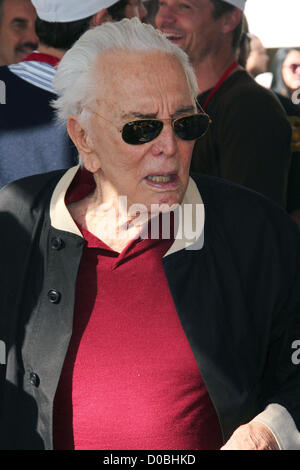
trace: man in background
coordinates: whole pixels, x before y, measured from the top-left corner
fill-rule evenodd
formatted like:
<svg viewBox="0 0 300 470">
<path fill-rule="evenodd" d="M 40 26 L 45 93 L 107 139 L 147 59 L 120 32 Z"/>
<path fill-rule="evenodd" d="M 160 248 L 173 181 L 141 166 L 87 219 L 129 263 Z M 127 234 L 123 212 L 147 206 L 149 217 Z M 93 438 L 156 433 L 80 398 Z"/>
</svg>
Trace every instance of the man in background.
<svg viewBox="0 0 300 470">
<path fill-rule="evenodd" d="M 249 74 L 255 78 L 258 75 L 267 72 L 268 67 L 269 57 L 266 50 L 263 45 L 260 39 L 256 35 L 249 33 L 250 41 L 250 53 L 245 67 Z"/>
<path fill-rule="evenodd" d="M 0 67 L 0 80 L 5 83 L 6 93 L 6 104 L 1 106 L 0 111 L 0 188 L 12 181 L 30 175 L 70 167 L 77 163 L 78 159 L 77 151 L 64 130 L 55 123 L 54 112 L 51 106 L 51 101 L 56 98 L 52 85 L 57 65 L 67 50 L 71 48 L 73 44 L 87 29 L 112 20 L 108 10 L 117 0 L 87 0 L 83 2 L 79 0 L 54 0 L 50 2 L 43 0 L 32 0 L 37 13 L 36 30 L 39 41 L 38 51 L 34 51 L 21 62 L 10 66 Z"/>
<path fill-rule="evenodd" d="M 35 31 L 35 27 L 36 11 L 30 0 L 0 0 L 0 66 L 17 63 L 22 60 L 31 52 L 37 48 L 38 40 Z"/>
<path fill-rule="evenodd" d="M 239 45 L 243 23 L 243 11 L 246 0 L 187 0 L 183 9 L 179 0 L 163 0 L 155 20 L 158 28 L 164 32 L 172 42 L 183 48 L 188 54 L 196 72 L 199 90 L 198 102 L 211 117 L 212 124 L 206 136 L 195 144 L 191 168 L 195 172 L 205 173 L 227 179 L 248 187 L 266 195 L 284 207 L 286 206 L 286 190 L 290 159 L 291 128 L 283 109 L 270 91 L 258 85 L 238 63 Z"/>
</svg>

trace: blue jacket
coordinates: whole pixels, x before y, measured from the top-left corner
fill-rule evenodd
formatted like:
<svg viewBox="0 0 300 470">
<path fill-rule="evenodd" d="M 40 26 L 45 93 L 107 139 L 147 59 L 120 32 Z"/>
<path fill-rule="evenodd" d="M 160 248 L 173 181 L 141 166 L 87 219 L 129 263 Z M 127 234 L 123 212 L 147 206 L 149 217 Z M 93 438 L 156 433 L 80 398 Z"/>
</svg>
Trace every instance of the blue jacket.
<svg viewBox="0 0 300 470">
<path fill-rule="evenodd" d="M 10 182 L 23 177 L 58 169 L 68 168 L 78 163 L 77 150 L 69 138 L 65 129 L 59 127 L 54 120 L 54 111 L 49 103 L 57 96 L 53 93 L 44 90 L 22 79 L 10 71 L 8 67 L 0 67 L 0 80 L 5 83 L 6 95 L 6 104 L 0 104 L 0 188 Z"/>
</svg>

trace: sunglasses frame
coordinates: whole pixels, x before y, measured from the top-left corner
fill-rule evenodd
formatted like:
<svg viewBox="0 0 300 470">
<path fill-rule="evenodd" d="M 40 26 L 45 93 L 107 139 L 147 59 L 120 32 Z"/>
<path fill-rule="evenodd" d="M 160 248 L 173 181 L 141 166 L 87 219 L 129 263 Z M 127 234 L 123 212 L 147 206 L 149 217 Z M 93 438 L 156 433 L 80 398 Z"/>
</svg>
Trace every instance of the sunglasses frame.
<svg viewBox="0 0 300 470">
<path fill-rule="evenodd" d="M 170 122 L 173 130 L 174 134 L 182 140 L 189 141 L 189 139 L 183 139 L 178 136 L 174 128 L 174 125 L 176 121 L 189 117 L 201 115 L 207 117 L 208 121 L 207 129 L 202 135 L 197 138 L 203 137 L 206 133 L 212 121 L 207 113 L 203 112 L 198 112 L 181 116 L 176 118 L 168 118 L 160 119 L 152 118 L 138 119 L 131 121 L 126 122 L 121 128 L 116 126 L 115 123 L 109 120 L 95 111 L 90 108 L 87 108 L 95 114 L 107 122 L 113 125 L 119 132 L 123 134 L 126 125 L 132 125 L 144 121 L 157 121 L 162 123 L 166 122 Z M 163 126 L 158 134 L 152 139 L 148 141 L 144 142 L 138 142 L 135 144 L 131 144 L 125 141 L 123 137 L 122 138 L 125 143 L 129 145 L 142 145 L 151 142 L 157 138 L 161 132 L 163 128 Z M 191 139 L 190 141 L 197 140 L 197 139 Z"/>
</svg>

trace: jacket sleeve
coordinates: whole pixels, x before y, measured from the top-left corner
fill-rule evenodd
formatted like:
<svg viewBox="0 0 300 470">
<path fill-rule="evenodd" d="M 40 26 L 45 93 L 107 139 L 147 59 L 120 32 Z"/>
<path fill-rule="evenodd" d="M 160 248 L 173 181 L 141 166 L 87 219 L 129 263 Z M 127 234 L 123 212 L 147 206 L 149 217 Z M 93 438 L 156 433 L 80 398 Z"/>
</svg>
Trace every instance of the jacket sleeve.
<svg viewBox="0 0 300 470">
<path fill-rule="evenodd" d="M 268 407 L 251 421 L 255 422 L 259 422 L 267 427 L 273 434 L 276 440 L 280 450 L 300 450 L 300 434 L 297 428 L 293 419 L 286 409 L 280 405 L 275 403 L 267 406 Z"/>
<path fill-rule="evenodd" d="M 300 232 L 297 226 L 288 216 L 281 219 L 281 232 L 278 236 L 282 236 L 281 245 L 285 262 L 278 266 L 274 265 L 274 269 L 278 269 L 281 282 L 284 287 L 285 298 L 278 298 L 277 303 L 274 307 L 268 347 L 262 380 L 263 385 L 262 392 L 262 409 L 275 404 L 284 407 L 293 419 L 299 431 L 300 429 L 300 401 L 299 397 L 300 385 Z M 280 415 L 275 413 L 274 417 Z"/>
</svg>

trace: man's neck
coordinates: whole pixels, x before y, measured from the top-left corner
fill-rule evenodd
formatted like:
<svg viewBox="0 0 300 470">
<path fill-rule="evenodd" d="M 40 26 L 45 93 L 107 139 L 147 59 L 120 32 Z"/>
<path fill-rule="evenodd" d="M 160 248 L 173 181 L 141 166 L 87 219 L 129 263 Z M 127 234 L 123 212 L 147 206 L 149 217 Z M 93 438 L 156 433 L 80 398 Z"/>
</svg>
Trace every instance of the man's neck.
<svg viewBox="0 0 300 470">
<path fill-rule="evenodd" d="M 213 55 L 209 55 L 197 63 L 193 64 L 194 68 L 197 78 L 199 93 L 202 93 L 210 89 L 215 86 L 224 73 L 233 62 L 237 60 L 237 52 L 231 50 L 225 54 L 223 49 L 220 53 Z"/>
<path fill-rule="evenodd" d="M 59 59 L 61 59 L 65 53 L 67 51 L 50 47 L 49 47 L 41 43 L 40 44 L 38 48 L 38 51 L 43 54 L 47 54 L 55 57 Z"/>
</svg>

